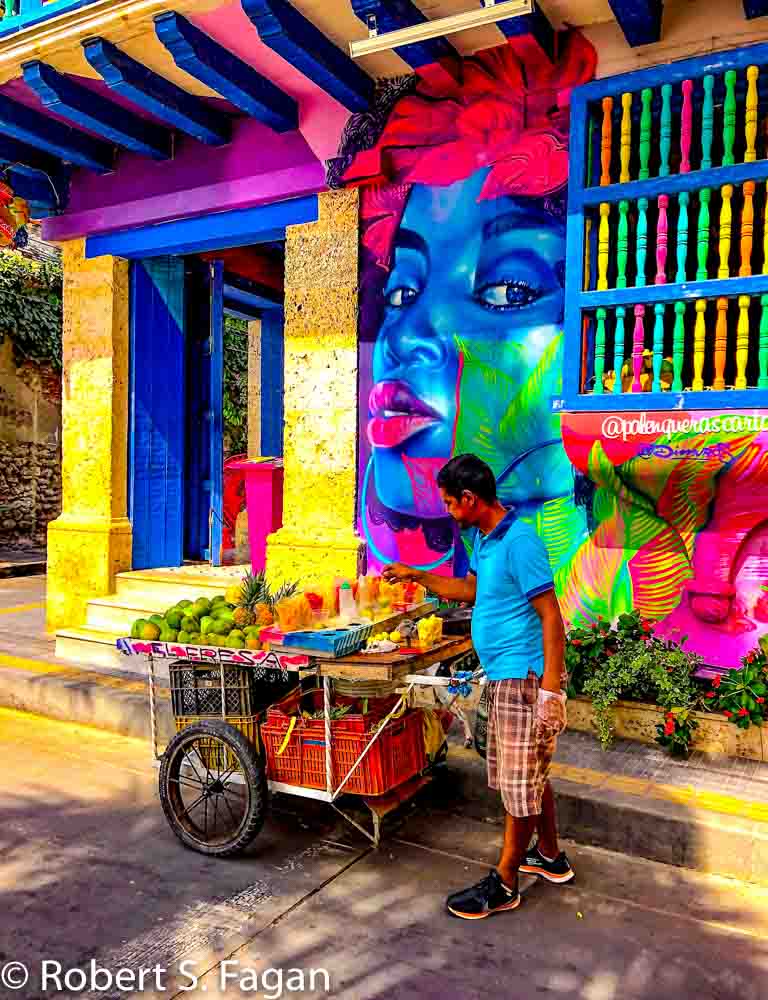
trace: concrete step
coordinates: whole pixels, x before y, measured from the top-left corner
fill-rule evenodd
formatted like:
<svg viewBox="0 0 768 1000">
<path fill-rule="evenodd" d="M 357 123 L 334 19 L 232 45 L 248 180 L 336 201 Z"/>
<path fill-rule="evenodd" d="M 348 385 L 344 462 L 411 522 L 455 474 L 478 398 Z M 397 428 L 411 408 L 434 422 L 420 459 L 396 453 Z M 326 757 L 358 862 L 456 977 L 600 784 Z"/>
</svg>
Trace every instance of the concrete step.
<svg viewBox="0 0 768 1000">
<path fill-rule="evenodd" d="M 103 667 L 119 670 L 124 668 L 123 657 L 116 648 L 116 640 L 124 635 L 124 630 L 109 631 L 87 627 L 64 629 L 57 631 L 55 653 L 57 658 L 69 662 L 92 667 Z"/>
<path fill-rule="evenodd" d="M 226 591 L 227 587 L 241 579 L 238 575 L 216 576 L 201 573 L 187 572 L 180 569 L 178 572 L 166 571 L 143 571 L 118 574 L 116 578 L 116 596 L 121 599 L 130 598 L 132 603 L 150 602 L 147 606 L 162 614 L 168 607 L 183 599 L 195 600 L 200 597 L 211 598 Z"/>
<path fill-rule="evenodd" d="M 159 607 L 157 601 L 151 594 L 146 597 L 114 594 L 109 596 L 90 600 L 87 606 L 86 628 L 123 635 L 128 635 L 133 622 L 139 618 L 148 618 L 153 614 L 163 614 L 167 608 L 167 605 Z"/>
</svg>

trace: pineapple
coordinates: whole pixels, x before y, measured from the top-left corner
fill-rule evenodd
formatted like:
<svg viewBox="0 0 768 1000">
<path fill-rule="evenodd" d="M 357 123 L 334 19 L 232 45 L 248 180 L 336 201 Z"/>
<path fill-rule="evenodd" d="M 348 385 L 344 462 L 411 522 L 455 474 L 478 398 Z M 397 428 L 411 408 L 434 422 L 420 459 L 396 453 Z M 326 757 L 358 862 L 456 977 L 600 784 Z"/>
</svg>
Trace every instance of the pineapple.
<svg viewBox="0 0 768 1000">
<path fill-rule="evenodd" d="M 263 571 L 256 574 L 248 573 L 243 580 L 239 598 L 233 616 L 235 626 L 241 629 L 256 623 L 256 606 L 264 603 L 266 586 L 265 575 Z"/>
</svg>

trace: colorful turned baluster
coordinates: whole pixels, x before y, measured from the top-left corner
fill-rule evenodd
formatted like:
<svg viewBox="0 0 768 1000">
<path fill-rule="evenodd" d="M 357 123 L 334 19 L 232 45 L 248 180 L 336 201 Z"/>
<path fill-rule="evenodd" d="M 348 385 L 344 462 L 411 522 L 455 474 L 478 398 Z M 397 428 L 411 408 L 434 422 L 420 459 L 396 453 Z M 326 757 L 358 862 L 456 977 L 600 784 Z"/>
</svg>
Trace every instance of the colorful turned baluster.
<svg viewBox="0 0 768 1000">
<path fill-rule="evenodd" d="M 603 115 L 601 139 L 601 164 L 602 170 L 600 184 L 602 186 L 607 186 L 611 184 L 610 170 L 611 163 L 612 143 L 612 121 L 611 116 L 613 105 L 613 98 L 609 97 L 605 97 L 602 102 Z"/>
<path fill-rule="evenodd" d="M 724 108 L 724 116 L 723 139 L 724 150 L 722 164 L 726 167 L 735 163 L 733 150 L 736 132 L 736 100 L 735 89 L 737 74 L 735 70 L 730 70 L 725 73 L 726 93 Z"/>
<path fill-rule="evenodd" d="M 607 313 L 605 308 L 599 307 L 596 312 L 597 320 L 595 347 L 595 360 L 594 365 L 595 377 L 594 388 L 593 390 L 595 394 L 604 394 L 604 389 L 603 378 L 605 365 L 606 327 L 605 322 Z"/>
<path fill-rule="evenodd" d="M 607 271 L 608 271 L 610 236 L 609 225 L 610 205 L 607 203 L 601 203 L 600 208 L 600 221 L 598 235 L 598 271 L 597 290 L 604 290 L 608 288 Z"/>
<path fill-rule="evenodd" d="M 619 221 L 617 243 L 617 277 L 616 288 L 627 288 L 627 280 L 626 276 L 628 257 L 628 218 L 629 202 L 623 199 L 619 204 Z"/>
<path fill-rule="evenodd" d="M 618 394 L 622 393 L 622 380 L 621 376 L 624 360 L 624 352 L 626 332 L 625 329 L 625 321 L 626 311 L 623 306 L 616 307 L 616 321 L 614 345 L 614 358 L 613 362 L 615 375 L 613 389 L 613 394 Z"/>
<path fill-rule="evenodd" d="M 641 114 L 639 154 L 640 159 L 639 180 L 648 179 L 652 128 L 652 117 L 651 106 L 653 94 L 651 88 L 644 88 L 641 94 L 642 109 Z"/>
<path fill-rule="evenodd" d="M 708 187 L 700 191 L 699 197 L 700 202 L 697 237 L 697 251 L 698 265 L 696 277 L 699 282 L 708 278 L 707 267 L 709 248 L 710 222 L 710 213 L 709 208 L 711 197 L 711 191 Z"/>
<path fill-rule="evenodd" d="M 757 82 L 759 74 L 758 66 L 748 66 L 747 75 L 748 85 L 746 101 L 746 123 L 745 127 L 746 143 L 745 162 L 754 162 L 756 158 L 756 146 L 758 115 L 758 95 Z"/>
<path fill-rule="evenodd" d="M 689 194 L 683 191 L 678 197 L 679 208 L 677 242 L 677 271 L 675 279 L 677 283 L 686 282 L 686 266 L 688 243 L 688 214 Z"/>
<path fill-rule="evenodd" d="M 644 286 L 646 283 L 645 269 L 646 265 L 647 243 L 647 219 L 648 199 L 641 197 L 638 202 L 637 238 L 636 255 L 637 274 L 636 277 L 636 286 Z"/>
<path fill-rule="evenodd" d="M 726 279 L 730 276 L 729 265 L 731 242 L 732 212 L 732 203 L 733 185 L 726 185 L 721 189 L 722 199 L 720 218 L 719 243 L 720 264 L 718 271 L 718 278 Z"/>
<path fill-rule="evenodd" d="M 675 302 L 675 320 L 673 336 L 673 380 L 671 388 L 673 392 L 682 392 L 683 388 L 682 377 L 685 331 L 684 324 L 686 304 L 684 300 Z"/>
<path fill-rule="evenodd" d="M 704 94 L 702 113 L 702 152 L 701 169 L 709 169 L 712 165 L 711 152 L 713 136 L 714 102 L 713 98 L 714 76 L 709 74 L 703 78 Z"/>
<path fill-rule="evenodd" d="M 631 389 L 632 393 L 642 391 L 641 375 L 643 367 L 644 333 L 644 326 L 645 306 L 639 304 L 634 307 L 635 323 L 633 336 L 632 357 L 632 368 L 633 378 Z"/>
<path fill-rule="evenodd" d="M 692 99 L 693 91 L 693 80 L 686 80 L 682 82 L 683 103 L 681 117 L 681 158 L 680 173 L 687 173 L 691 171 L 690 155 L 692 135 L 693 103 Z"/>
<path fill-rule="evenodd" d="M 653 378 L 652 391 L 656 392 L 661 391 L 661 383 L 660 379 L 663 359 L 664 318 L 665 306 L 661 303 L 657 303 L 654 308 L 655 316 L 653 343 Z"/>
<path fill-rule="evenodd" d="M 758 388 L 768 388 L 768 294 L 761 295 L 761 318 L 759 330 L 759 371 Z"/>
<path fill-rule="evenodd" d="M 659 176 L 668 176 L 670 172 L 669 161 L 671 150 L 672 124 L 672 111 L 671 107 L 672 89 L 672 84 L 663 84 L 662 89 L 662 106 L 660 132 L 660 163 Z"/>
<path fill-rule="evenodd" d="M 659 211 L 657 225 L 657 244 L 656 253 L 657 271 L 655 279 L 655 284 L 662 284 L 666 283 L 666 266 L 668 247 L 668 220 L 667 211 L 670 198 L 666 195 L 661 195 L 658 199 L 658 205 Z"/>
<path fill-rule="evenodd" d="M 702 391 L 704 387 L 703 380 L 703 370 L 705 354 L 705 314 L 707 303 L 705 299 L 698 299 L 695 306 L 696 314 L 694 333 L 693 361 L 694 373 L 692 386 L 693 391 Z"/>
<path fill-rule="evenodd" d="M 591 248 L 591 244 L 593 223 L 591 218 L 587 217 L 585 224 L 584 268 L 583 290 L 587 292 L 590 288 L 592 259 Z"/>
<path fill-rule="evenodd" d="M 752 272 L 751 261 L 753 245 L 754 223 L 754 205 L 753 200 L 756 186 L 754 181 L 746 181 L 743 186 L 743 192 L 744 200 L 741 224 L 741 265 L 739 271 L 741 277 L 750 276 Z"/>
<path fill-rule="evenodd" d="M 631 148 L 631 119 L 632 93 L 624 93 L 622 96 L 622 106 L 623 110 L 621 128 L 621 163 L 620 182 L 625 183 L 630 181 L 630 176 L 629 167 Z"/>
<path fill-rule="evenodd" d="M 747 294 L 738 297 L 739 314 L 736 343 L 736 376 L 734 384 L 736 389 L 747 389 L 746 371 L 748 362 L 749 348 L 749 312 L 750 298 Z"/>
<path fill-rule="evenodd" d="M 720 390 L 725 389 L 725 381 L 724 374 L 726 361 L 727 341 L 727 320 L 728 300 L 724 297 L 717 299 L 717 318 L 715 331 L 714 354 L 714 368 L 713 389 Z"/>
</svg>

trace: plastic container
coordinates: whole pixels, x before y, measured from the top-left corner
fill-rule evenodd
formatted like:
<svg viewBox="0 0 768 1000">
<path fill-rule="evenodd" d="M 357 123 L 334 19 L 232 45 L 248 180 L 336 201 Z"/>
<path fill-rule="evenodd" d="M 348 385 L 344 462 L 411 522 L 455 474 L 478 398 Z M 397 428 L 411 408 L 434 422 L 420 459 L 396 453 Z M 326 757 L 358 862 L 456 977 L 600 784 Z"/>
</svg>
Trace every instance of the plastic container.
<svg viewBox="0 0 768 1000">
<path fill-rule="evenodd" d="M 295 677 L 285 682 L 278 671 L 265 671 L 263 677 L 257 679 L 253 668 L 248 666 L 228 665 L 224 667 L 224 713 L 222 713 L 221 669 L 219 665 L 194 664 L 189 661 L 181 660 L 170 663 L 169 667 L 172 709 L 175 718 L 220 718 L 224 715 L 226 719 L 250 717 L 283 696 L 295 686 Z"/>
<path fill-rule="evenodd" d="M 282 459 L 272 458 L 263 458 L 231 463 L 231 468 L 243 472 L 245 478 L 246 506 L 248 517 L 248 535 L 253 573 L 259 572 L 265 568 L 266 560 L 266 541 L 268 536 L 283 526 L 283 485 L 284 473 Z"/>
<path fill-rule="evenodd" d="M 357 606 L 355 600 L 353 591 L 349 583 L 346 582 L 341 585 L 339 593 L 339 617 L 344 621 L 352 621 L 357 615 Z"/>
</svg>

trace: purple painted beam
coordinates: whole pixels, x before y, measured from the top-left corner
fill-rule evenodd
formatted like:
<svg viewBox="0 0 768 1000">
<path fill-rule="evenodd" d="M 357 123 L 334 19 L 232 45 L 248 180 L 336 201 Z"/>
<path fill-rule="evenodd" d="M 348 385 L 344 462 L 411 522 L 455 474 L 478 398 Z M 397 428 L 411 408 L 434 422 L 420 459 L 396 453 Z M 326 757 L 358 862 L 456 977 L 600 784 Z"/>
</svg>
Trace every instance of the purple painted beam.
<svg viewBox="0 0 768 1000">
<path fill-rule="evenodd" d="M 97 233 L 256 205 L 316 193 L 325 189 L 324 167 L 299 132 L 278 135 L 256 121 L 244 119 L 236 123 L 232 143 L 224 147 L 206 148 L 204 157 L 200 157 L 200 145 L 192 140 L 182 140 L 171 163 L 155 163 L 135 154 L 121 155 L 116 173 L 103 178 L 79 170 L 73 178 L 67 215 L 45 221 L 44 230 L 47 239 L 65 240 Z"/>
</svg>

